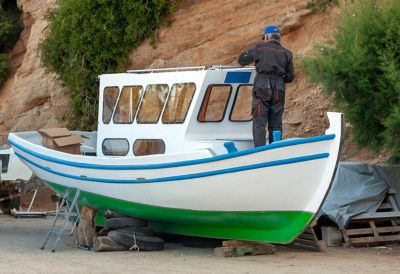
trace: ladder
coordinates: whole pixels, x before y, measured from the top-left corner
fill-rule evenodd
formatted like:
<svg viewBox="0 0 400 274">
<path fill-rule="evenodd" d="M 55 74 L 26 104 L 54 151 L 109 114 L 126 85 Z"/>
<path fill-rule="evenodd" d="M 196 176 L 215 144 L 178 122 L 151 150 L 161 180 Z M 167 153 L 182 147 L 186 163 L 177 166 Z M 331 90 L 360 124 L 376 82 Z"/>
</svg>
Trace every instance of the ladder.
<svg viewBox="0 0 400 274">
<path fill-rule="evenodd" d="M 44 250 L 45 247 L 51 235 L 56 235 L 56 239 L 53 243 L 52 252 L 54 252 L 60 239 L 64 235 L 67 228 L 68 223 L 71 219 L 72 227 L 68 235 L 72 235 L 75 230 L 80 218 L 79 209 L 77 203 L 80 193 L 80 189 L 76 188 L 67 188 L 64 193 L 62 201 L 57 209 L 57 210 L 41 249 Z M 55 225 L 59 217 L 63 217 L 63 223 L 58 230 L 55 229 Z M 71 204 L 68 200 L 70 194 L 74 195 Z"/>
</svg>

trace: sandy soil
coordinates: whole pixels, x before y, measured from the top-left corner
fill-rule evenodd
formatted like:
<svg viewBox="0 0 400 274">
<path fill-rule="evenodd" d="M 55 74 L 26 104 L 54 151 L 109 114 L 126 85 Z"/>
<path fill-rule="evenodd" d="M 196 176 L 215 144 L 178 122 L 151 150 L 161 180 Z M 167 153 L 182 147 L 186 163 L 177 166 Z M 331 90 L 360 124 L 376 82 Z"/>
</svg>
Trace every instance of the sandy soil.
<svg viewBox="0 0 400 274">
<path fill-rule="evenodd" d="M 167 243 L 164 252 L 119 252 L 97 253 L 75 248 L 72 244 L 72 238 L 67 236 L 62 239 L 56 252 L 52 253 L 48 250 L 39 250 L 49 225 L 51 218 L 41 219 L 16 219 L 0 214 L 0 272 L 15 273 L 134 273 L 323 273 L 399 273 L 400 265 L 400 247 L 351 249 L 341 248 L 330 249 L 325 253 L 308 252 L 284 248 L 280 248 L 275 255 L 261 256 L 249 256 L 234 258 L 224 258 L 214 257 L 211 249 L 188 248 L 176 243 Z"/>
</svg>

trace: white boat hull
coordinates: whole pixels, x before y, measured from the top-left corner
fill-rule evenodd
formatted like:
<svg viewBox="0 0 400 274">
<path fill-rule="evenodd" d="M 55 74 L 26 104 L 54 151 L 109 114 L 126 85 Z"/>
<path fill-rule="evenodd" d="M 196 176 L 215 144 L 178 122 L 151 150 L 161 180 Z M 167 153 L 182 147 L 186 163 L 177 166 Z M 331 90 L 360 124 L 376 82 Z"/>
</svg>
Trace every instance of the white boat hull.
<svg viewBox="0 0 400 274">
<path fill-rule="evenodd" d="M 331 126 L 323 136 L 302 139 L 286 140 L 262 147 L 213 157 L 206 150 L 170 155 L 156 155 L 144 157 L 120 158 L 93 157 L 67 154 L 51 150 L 30 142 L 14 134 L 10 134 L 9 141 L 13 146 L 17 156 L 32 169 L 36 176 L 56 187 L 74 187 L 88 194 L 86 202 L 97 204 L 93 199 L 104 200 L 98 207 L 101 211 L 108 208 L 115 209 L 116 204 L 125 204 L 125 208 L 132 204 L 132 209 L 121 209 L 127 214 L 149 219 L 161 230 L 178 233 L 205 236 L 257 240 L 272 242 L 290 242 L 300 233 L 319 209 L 330 187 L 338 159 L 342 130 L 342 115 L 337 113 L 328 113 Z M 254 227 L 234 229 L 235 225 L 230 223 L 233 234 L 223 230 L 229 220 L 220 219 L 213 223 L 218 233 L 212 233 L 213 222 L 205 221 L 203 225 L 196 220 L 196 214 L 202 212 L 224 214 L 240 214 L 239 222 L 249 214 L 262 214 L 266 216 L 272 212 L 277 216 L 292 212 L 308 215 L 294 228 L 289 228 L 292 232 L 279 238 L 271 236 L 273 232 L 264 221 L 264 235 L 258 225 L 254 225 L 259 233 L 254 233 Z M 193 217 L 187 216 L 183 225 L 178 217 L 175 226 L 173 217 L 161 217 L 151 211 L 152 207 L 154 211 L 161 208 L 177 212 L 197 212 Z M 184 229 L 191 226 L 190 221 L 199 229 Z M 252 224 L 258 223 L 250 218 Z M 150 209 L 139 209 L 146 206 Z M 86 203 L 84 198 L 80 202 Z"/>
</svg>

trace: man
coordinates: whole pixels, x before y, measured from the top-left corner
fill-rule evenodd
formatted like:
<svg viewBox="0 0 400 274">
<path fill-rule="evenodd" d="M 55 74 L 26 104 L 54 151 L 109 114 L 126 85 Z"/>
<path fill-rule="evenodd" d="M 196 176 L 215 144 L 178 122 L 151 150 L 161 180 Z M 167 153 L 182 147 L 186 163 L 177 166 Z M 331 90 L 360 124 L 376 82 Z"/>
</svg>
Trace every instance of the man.
<svg viewBox="0 0 400 274">
<path fill-rule="evenodd" d="M 288 50 L 281 46 L 280 41 L 281 35 L 278 27 L 274 26 L 267 26 L 264 31 L 263 43 L 259 43 L 249 50 L 242 53 L 239 57 L 238 63 L 243 66 L 248 65 L 255 62 L 257 74 L 254 82 L 252 110 L 253 122 L 253 135 L 255 147 L 266 145 L 266 127 L 268 122 L 269 139 L 269 143 L 273 143 L 273 131 L 282 131 L 282 116 L 284 108 L 285 96 L 285 83 L 289 83 L 293 81 L 294 77 L 294 71 L 292 59 L 292 53 Z"/>
</svg>

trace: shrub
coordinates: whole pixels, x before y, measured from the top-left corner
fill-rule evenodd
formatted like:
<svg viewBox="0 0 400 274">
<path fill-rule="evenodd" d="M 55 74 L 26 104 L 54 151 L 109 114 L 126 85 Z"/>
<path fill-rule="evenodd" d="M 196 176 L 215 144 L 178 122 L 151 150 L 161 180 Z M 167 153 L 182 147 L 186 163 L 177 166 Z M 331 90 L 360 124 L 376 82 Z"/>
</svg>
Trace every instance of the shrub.
<svg viewBox="0 0 400 274">
<path fill-rule="evenodd" d="M 307 0 L 307 7 L 311 9 L 315 12 L 322 12 L 326 10 L 329 7 L 333 5 L 337 5 L 339 4 L 339 0 Z"/>
<path fill-rule="evenodd" d="M 7 75 L 9 64 L 9 62 L 5 54 L 0 54 L 0 88 L 4 82 L 5 79 Z"/>
<path fill-rule="evenodd" d="M 19 21 L 20 13 L 16 5 L 16 1 L 6 0 L 0 0 L 0 87 L 1 87 L 7 75 L 9 64 L 9 62 L 6 57 L 3 53 L 12 48 L 16 41 L 18 40 L 22 27 Z"/>
<path fill-rule="evenodd" d="M 393 151 L 392 160 L 399 163 L 400 157 L 400 112 L 399 108 L 400 98 L 400 26 L 400 1 L 394 0 L 362 0 L 349 5 L 342 11 L 341 22 L 334 36 L 334 40 L 329 43 L 317 46 L 313 56 L 304 59 L 302 63 L 304 69 L 309 75 L 312 82 L 321 84 L 328 94 L 334 94 L 336 105 L 342 109 L 346 115 L 346 119 L 353 124 L 353 138 L 358 145 L 378 150 L 388 147 Z"/>
<path fill-rule="evenodd" d="M 98 85 L 97 78 L 99 74 L 122 71 L 126 65 L 128 51 L 138 46 L 146 37 L 153 37 L 154 42 L 157 27 L 164 22 L 177 5 L 177 1 L 169 0 L 141 0 L 137 1 L 125 0 L 114 1 L 110 0 L 61 0 L 58 9 L 49 14 L 49 35 L 41 45 L 41 56 L 43 64 L 57 73 L 68 89 L 72 111 L 66 118 L 69 127 L 84 129 L 95 129 L 97 124 L 98 92 Z"/>
</svg>

